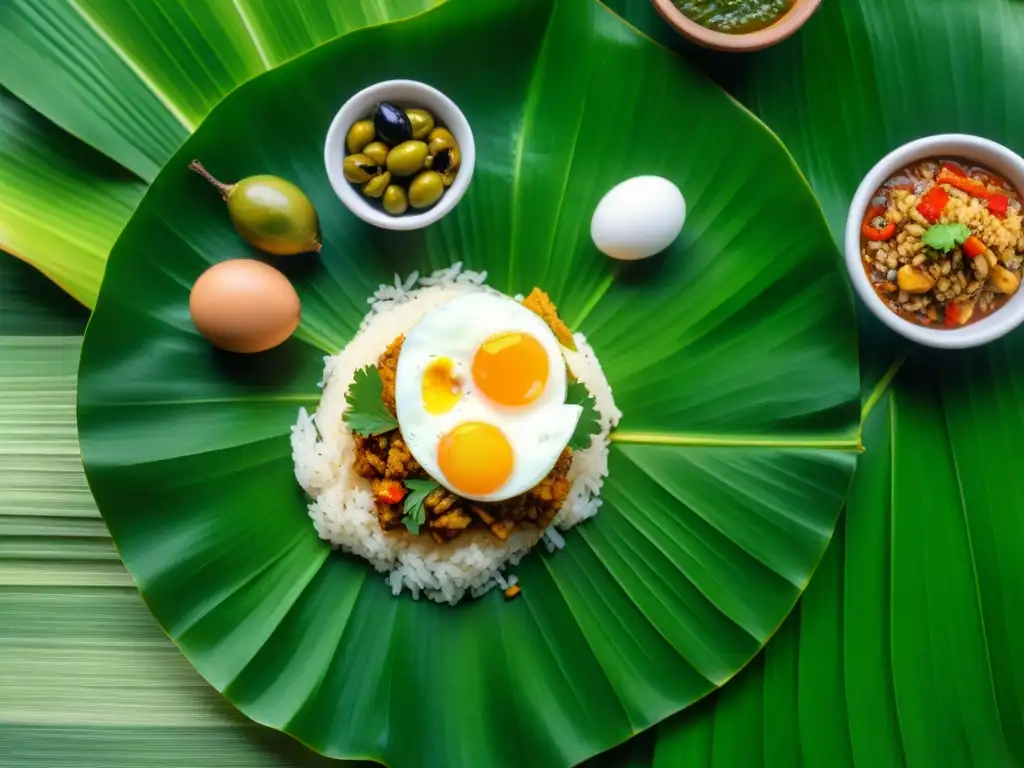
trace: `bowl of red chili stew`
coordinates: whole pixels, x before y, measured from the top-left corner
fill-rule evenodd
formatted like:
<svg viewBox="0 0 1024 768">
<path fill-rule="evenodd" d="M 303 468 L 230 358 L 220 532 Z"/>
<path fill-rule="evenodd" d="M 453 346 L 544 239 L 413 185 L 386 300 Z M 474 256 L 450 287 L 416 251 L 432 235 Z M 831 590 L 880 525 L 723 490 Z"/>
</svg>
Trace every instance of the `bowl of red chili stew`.
<svg viewBox="0 0 1024 768">
<path fill-rule="evenodd" d="M 1007 334 L 1024 320 L 1024 212 L 1024 159 L 1000 144 L 976 136 L 949 134 L 920 139 L 896 149 L 880 161 L 864 178 L 850 206 L 845 235 L 845 258 L 854 289 L 871 312 L 894 331 L 918 343 L 936 348 L 967 348 L 981 345 Z"/>
</svg>

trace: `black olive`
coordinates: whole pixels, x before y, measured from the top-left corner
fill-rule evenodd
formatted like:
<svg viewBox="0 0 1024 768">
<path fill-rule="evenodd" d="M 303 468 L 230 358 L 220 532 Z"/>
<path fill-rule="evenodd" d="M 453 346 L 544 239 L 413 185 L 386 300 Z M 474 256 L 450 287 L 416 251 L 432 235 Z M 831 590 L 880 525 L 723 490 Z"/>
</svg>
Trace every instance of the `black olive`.
<svg viewBox="0 0 1024 768">
<path fill-rule="evenodd" d="M 412 138 L 412 126 L 408 116 L 405 111 L 388 102 L 378 102 L 374 110 L 373 117 L 374 127 L 379 138 L 391 146 L 395 146 Z"/>
<path fill-rule="evenodd" d="M 431 169 L 444 174 L 450 167 L 452 162 L 452 151 L 449 149 L 444 149 L 435 156 L 434 156 Z"/>
</svg>

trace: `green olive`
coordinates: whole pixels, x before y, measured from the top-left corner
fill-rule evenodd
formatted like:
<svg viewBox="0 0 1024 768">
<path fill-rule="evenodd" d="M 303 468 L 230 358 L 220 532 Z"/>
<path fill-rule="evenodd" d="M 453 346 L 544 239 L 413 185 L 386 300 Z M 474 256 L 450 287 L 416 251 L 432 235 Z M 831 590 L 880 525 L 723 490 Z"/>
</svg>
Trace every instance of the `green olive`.
<svg viewBox="0 0 1024 768">
<path fill-rule="evenodd" d="M 383 199 L 383 207 L 389 214 L 398 215 L 404 214 L 408 207 L 408 200 L 405 189 L 397 185 L 390 185 L 384 190 Z"/>
<path fill-rule="evenodd" d="M 367 182 L 378 173 L 378 166 L 370 158 L 363 154 L 354 154 L 346 157 L 343 162 L 343 172 L 346 179 L 351 183 L 360 184 Z"/>
<path fill-rule="evenodd" d="M 412 127 L 412 138 L 418 140 L 422 140 L 426 138 L 435 127 L 435 121 L 433 115 L 428 111 L 421 109 L 411 109 L 406 111 Z"/>
<path fill-rule="evenodd" d="M 364 184 L 362 188 L 363 194 L 371 198 L 379 198 L 383 195 L 385 190 L 391 182 L 391 174 L 386 171 L 383 173 L 374 177 Z"/>
<path fill-rule="evenodd" d="M 409 187 L 408 196 L 411 207 L 418 209 L 427 208 L 436 203 L 440 198 L 444 191 L 443 181 L 439 173 L 427 170 L 420 173 L 414 178 Z"/>
<path fill-rule="evenodd" d="M 379 166 L 384 167 L 386 163 L 387 156 L 390 150 L 386 143 L 379 141 L 374 141 L 363 148 L 362 153 L 368 157 Z"/>
<path fill-rule="evenodd" d="M 428 135 L 428 151 L 431 156 L 435 156 L 445 149 L 449 149 L 457 147 L 457 143 L 451 132 L 444 128 L 436 128 Z"/>
<path fill-rule="evenodd" d="M 387 169 L 396 176 L 412 176 L 422 169 L 427 155 L 427 144 L 421 141 L 410 140 L 402 143 L 392 149 L 387 157 Z"/>
<path fill-rule="evenodd" d="M 362 120 L 353 124 L 348 131 L 346 138 L 346 145 L 347 149 L 350 154 L 357 154 L 363 151 L 366 146 L 375 140 L 376 133 L 373 120 Z"/>
</svg>

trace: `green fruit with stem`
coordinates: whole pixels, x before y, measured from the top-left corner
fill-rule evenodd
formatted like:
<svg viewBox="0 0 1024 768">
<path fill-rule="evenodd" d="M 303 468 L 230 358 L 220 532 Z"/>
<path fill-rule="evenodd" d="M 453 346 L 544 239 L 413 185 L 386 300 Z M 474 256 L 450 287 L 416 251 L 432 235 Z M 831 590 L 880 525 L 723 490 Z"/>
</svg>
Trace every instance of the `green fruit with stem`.
<svg viewBox="0 0 1024 768">
<path fill-rule="evenodd" d="M 302 190 L 287 180 L 271 175 L 256 175 L 245 178 L 233 184 L 225 184 L 213 177 L 202 164 L 194 160 L 188 167 L 216 187 L 227 204 L 229 215 L 237 231 L 248 243 L 262 251 L 275 255 L 290 255 L 321 250 L 318 215 L 312 203 Z"/>
</svg>

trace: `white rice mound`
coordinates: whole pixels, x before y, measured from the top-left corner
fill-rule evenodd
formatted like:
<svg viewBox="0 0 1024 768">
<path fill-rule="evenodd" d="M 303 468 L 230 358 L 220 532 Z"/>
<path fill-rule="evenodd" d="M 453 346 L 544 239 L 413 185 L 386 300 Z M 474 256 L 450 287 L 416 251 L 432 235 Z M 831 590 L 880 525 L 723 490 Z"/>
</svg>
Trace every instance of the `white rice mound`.
<svg viewBox="0 0 1024 768">
<path fill-rule="evenodd" d="M 413 536 L 403 530 L 383 533 L 376 518 L 370 482 L 354 473 L 354 441 L 342 418 L 347 407 L 346 394 L 356 371 L 375 362 L 397 336 L 407 333 L 427 311 L 456 296 L 470 292 L 497 292 L 483 284 L 487 274 L 464 271 L 458 263 L 424 278 L 413 272 L 404 282 L 396 276 L 394 285 L 382 285 L 368 301 L 370 308 L 353 340 L 335 356 L 326 357 L 319 408 L 311 417 L 303 407 L 290 433 L 296 479 L 312 500 L 307 509 L 319 536 L 333 546 L 368 560 L 380 572 L 387 572 L 386 580 L 395 596 L 407 589 L 415 600 L 422 594 L 435 601 L 454 605 L 468 592 L 476 598 L 498 584 L 503 588 L 515 583 L 514 575 L 506 579 L 501 572 L 509 565 L 516 565 L 543 535 L 536 529 L 517 530 L 504 543 L 487 531 L 471 530 L 440 546 L 428 536 Z M 595 397 L 602 427 L 587 450 L 575 451 L 569 472 L 570 492 L 563 506 L 543 537 L 550 551 L 563 546 L 564 540 L 556 528 L 565 531 L 598 513 L 603 479 L 607 474 L 609 434 L 621 417 L 601 367 L 582 333 L 574 336 L 578 351 L 563 350 L 570 369 Z"/>
</svg>

